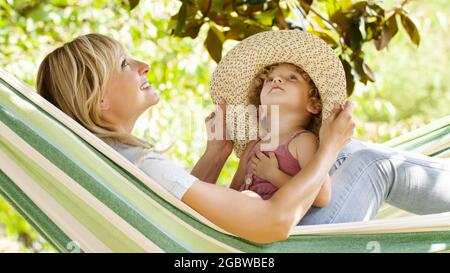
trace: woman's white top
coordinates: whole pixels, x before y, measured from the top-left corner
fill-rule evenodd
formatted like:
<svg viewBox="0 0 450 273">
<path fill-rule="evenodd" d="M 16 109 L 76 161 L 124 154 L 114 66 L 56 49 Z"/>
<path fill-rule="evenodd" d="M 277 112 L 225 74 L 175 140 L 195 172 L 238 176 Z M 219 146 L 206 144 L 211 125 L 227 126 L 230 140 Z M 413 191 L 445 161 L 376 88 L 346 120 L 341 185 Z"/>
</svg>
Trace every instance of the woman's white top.
<svg viewBox="0 0 450 273">
<path fill-rule="evenodd" d="M 138 156 L 145 148 L 128 145 L 117 141 L 112 144 L 113 148 L 134 164 L 143 171 L 156 182 L 162 186 L 178 199 L 181 199 L 186 192 L 192 185 L 195 181 L 200 180 L 189 173 L 182 167 L 174 163 L 162 155 L 152 151 L 147 151 L 144 156 L 140 156 L 142 160 L 138 160 Z"/>
</svg>

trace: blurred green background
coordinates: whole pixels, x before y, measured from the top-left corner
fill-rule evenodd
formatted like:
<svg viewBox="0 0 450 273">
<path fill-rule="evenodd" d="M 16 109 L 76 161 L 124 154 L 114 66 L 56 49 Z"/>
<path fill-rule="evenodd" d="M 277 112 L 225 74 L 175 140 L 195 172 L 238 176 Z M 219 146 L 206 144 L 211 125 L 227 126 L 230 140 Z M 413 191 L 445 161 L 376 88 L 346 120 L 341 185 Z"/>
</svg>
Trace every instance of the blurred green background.
<svg viewBox="0 0 450 273">
<path fill-rule="evenodd" d="M 168 24 L 170 17 L 178 12 L 181 2 L 165 0 L 141 1 L 138 7 L 130 11 L 125 1 L 108 1 L 104 0 L 86 1 L 59 0 L 55 1 L 26 1 L 0 0 L 0 61 L 2 67 L 33 87 L 38 66 L 45 55 L 55 48 L 79 35 L 94 32 L 110 35 L 122 42 L 132 56 L 150 62 L 149 80 L 161 93 L 161 102 L 140 118 L 134 132 L 138 136 L 149 139 L 160 149 L 171 147 L 165 154 L 190 170 L 205 148 L 206 135 L 203 120 L 214 108 L 208 94 L 209 77 L 216 65 L 202 44 L 208 28 L 201 28 L 198 39 L 178 38 L 170 35 Z M 412 44 L 404 31 L 399 31 L 387 48 L 380 52 L 371 44 L 364 45 L 366 60 L 376 75 L 376 82 L 365 85 L 358 83 L 351 98 L 355 103 L 355 119 L 357 123 L 357 138 L 374 142 L 382 142 L 450 114 L 450 2 L 446 0 L 414 1 L 406 6 L 420 31 L 421 41 L 419 48 Z M 52 252 L 53 248 L 35 232 L 31 226 L 0 197 L 0 252 Z M 225 186 L 230 181 L 238 162 L 233 154 L 220 176 L 220 183 Z M 384 8 L 392 7 L 399 2 L 391 0 L 380 3 Z M 224 46 L 224 54 L 236 43 L 228 40 Z"/>
</svg>

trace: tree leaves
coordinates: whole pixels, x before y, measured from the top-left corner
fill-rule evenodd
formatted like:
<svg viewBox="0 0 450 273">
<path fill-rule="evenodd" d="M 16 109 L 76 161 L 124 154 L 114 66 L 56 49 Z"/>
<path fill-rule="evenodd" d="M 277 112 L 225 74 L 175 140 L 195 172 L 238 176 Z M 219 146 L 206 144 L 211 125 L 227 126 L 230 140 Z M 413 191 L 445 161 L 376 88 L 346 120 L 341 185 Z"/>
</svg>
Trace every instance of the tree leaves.
<svg viewBox="0 0 450 273">
<path fill-rule="evenodd" d="M 368 80 L 369 81 L 375 82 L 375 78 L 374 74 L 368 65 L 365 63 L 364 58 L 364 54 L 365 53 L 361 52 L 359 54 L 355 55 L 353 55 L 353 59 L 352 60 L 354 68 L 353 71 L 353 77 L 364 84 L 366 84 Z"/>
<path fill-rule="evenodd" d="M 184 0 L 182 6 L 181 6 L 178 14 L 178 18 L 174 34 L 177 36 L 179 36 L 185 24 L 186 20 L 187 9 L 187 5 L 185 1 Z"/>
<path fill-rule="evenodd" d="M 172 16 L 169 25 L 171 29 L 171 34 L 178 37 L 188 37 L 196 39 L 203 24 L 207 22 L 210 26 L 204 44 L 212 58 L 217 62 L 221 59 L 223 43 L 229 39 L 240 41 L 256 33 L 273 29 L 304 29 L 318 36 L 337 51 L 341 60 L 346 60 L 351 69 L 345 72 L 354 79 L 363 83 L 375 80 L 375 76 L 363 58 L 364 54 L 363 46 L 368 42 L 374 42 L 375 47 L 379 50 L 386 48 L 392 39 L 398 32 L 397 18 L 399 17 L 403 27 L 414 44 L 418 46 L 420 42 L 420 36 L 417 27 L 404 9 L 403 3 L 391 11 L 387 11 L 373 1 L 341 0 L 304 0 L 290 1 L 294 6 L 287 5 L 285 1 L 253 0 L 180 0 L 181 5 L 177 14 Z M 26 4 L 19 7 L 24 14 L 31 13 L 36 13 L 37 17 L 46 16 L 47 12 L 39 15 L 41 5 Z M 304 20 L 300 23 L 288 19 L 294 10 L 300 10 Z M 124 1 L 121 5 L 127 7 L 132 10 L 139 5 L 139 0 Z M 348 85 L 354 87 L 354 83 Z"/>
<path fill-rule="evenodd" d="M 413 43 L 417 46 L 419 46 L 420 42 L 420 35 L 418 30 L 416 26 L 412 20 L 404 13 L 400 13 L 401 22 L 408 35 Z"/>
<path fill-rule="evenodd" d="M 375 82 L 376 80 L 375 75 L 369 66 L 363 61 L 362 66 L 362 70 L 367 77 L 369 81 Z"/>
<path fill-rule="evenodd" d="M 375 75 L 368 65 L 364 60 L 363 44 L 373 41 L 376 48 L 380 50 L 388 46 L 393 37 L 398 33 L 397 17 L 399 15 L 403 26 L 414 44 L 418 45 L 420 41 L 418 30 L 403 8 L 403 4 L 391 11 L 387 11 L 373 1 L 339 0 L 303 0 L 291 1 L 287 6 L 285 1 L 251 0 L 241 0 L 237 1 L 229 0 L 181 0 L 182 5 L 177 15 L 171 18 L 174 23 L 175 29 L 172 34 L 179 37 L 197 37 L 201 26 L 205 23 L 209 23 L 211 27 L 208 32 L 204 44 L 211 56 L 216 62 L 220 61 L 223 41 L 230 39 L 240 41 L 256 33 L 273 29 L 289 29 L 306 27 L 308 31 L 320 37 L 337 51 L 341 60 L 347 60 L 343 63 L 349 81 L 348 86 L 353 89 L 355 80 L 365 84 L 369 81 L 375 81 Z M 288 19 L 294 10 L 299 11 L 305 20 L 300 24 Z M 320 10 L 314 6 L 320 4 Z M 305 21 L 308 25 L 304 26 Z"/>
<path fill-rule="evenodd" d="M 312 5 L 313 1 L 314 0 L 298 0 L 299 3 L 301 7 L 305 12 L 307 14 L 309 13 L 311 5 Z"/>
<path fill-rule="evenodd" d="M 139 4 L 140 0 L 129 0 L 130 11 L 131 10 L 132 10 Z"/>
<path fill-rule="evenodd" d="M 219 36 L 219 31 L 215 26 L 211 25 L 207 35 L 207 37 L 205 41 L 205 45 L 210 55 L 217 63 L 220 62 L 222 56 L 223 38 Z"/>
<path fill-rule="evenodd" d="M 393 14 L 383 25 L 383 29 L 380 36 L 377 40 L 374 40 L 375 45 L 378 51 L 386 47 L 390 41 L 396 34 L 398 32 L 398 28 L 396 18 L 396 14 Z"/>
<path fill-rule="evenodd" d="M 330 46 L 334 48 L 338 46 L 338 44 L 334 38 L 333 38 L 328 34 L 324 32 L 316 31 L 312 31 L 312 35 L 313 34 L 319 37 L 323 40 Z"/>
<path fill-rule="evenodd" d="M 346 77 L 347 96 L 349 96 L 352 94 L 355 84 L 354 76 L 353 75 L 352 71 L 352 67 L 348 61 L 341 58 L 341 61 L 343 65 Z"/>
</svg>

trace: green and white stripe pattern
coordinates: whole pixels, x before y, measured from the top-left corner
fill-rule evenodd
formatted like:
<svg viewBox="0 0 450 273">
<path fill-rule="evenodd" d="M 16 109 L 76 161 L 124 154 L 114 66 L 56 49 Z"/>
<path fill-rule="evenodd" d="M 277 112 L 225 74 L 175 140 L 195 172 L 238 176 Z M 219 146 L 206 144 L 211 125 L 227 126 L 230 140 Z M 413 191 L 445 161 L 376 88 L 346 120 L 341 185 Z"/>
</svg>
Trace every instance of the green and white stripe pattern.
<svg viewBox="0 0 450 273">
<path fill-rule="evenodd" d="M 448 250 L 450 243 L 450 213 L 377 220 L 368 222 L 304 227 L 296 227 L 287 241 L 261 245 L 248 242 L 224 231 L 172 196 L 135 166 L 110 147 L 38 95 L 30 88 L 0 68 L 0 192 L 57 250 L 64 252 L 288 252 L 368 252 L 371 241 L 379 243 L 381 251 L 406 251 L 423 252 Z M 441 157 L 448 157 L 450 146 L 450 116 L 408 135 L 391 142 L 390 145 Z M 385 206 L 382 219 L 399 211 Z"/>
</svg>

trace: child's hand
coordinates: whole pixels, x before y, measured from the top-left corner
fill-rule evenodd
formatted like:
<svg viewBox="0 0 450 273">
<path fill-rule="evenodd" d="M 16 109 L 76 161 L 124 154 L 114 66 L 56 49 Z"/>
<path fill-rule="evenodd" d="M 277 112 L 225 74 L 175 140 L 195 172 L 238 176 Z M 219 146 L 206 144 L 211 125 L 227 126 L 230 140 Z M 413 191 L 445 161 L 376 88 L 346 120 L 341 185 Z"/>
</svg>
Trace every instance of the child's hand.
<svg viewBox="0 0 450 273">
<path fill-rule="evenodd" d="M 279 171 L 279 167 L 277 159 L 274 153 L 273 152 L 269 152 L 269 157 L 265 155 L 265 154 L 261 152 L 257 152 L 252 158 L 251 162 L 254 174 L 259 177 L 270 182 L 272 182 L 274 178 L 274 174 L 275 176 Z"/>
</svg>

